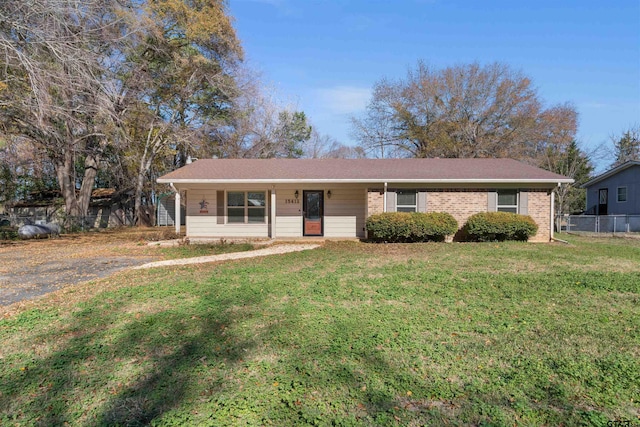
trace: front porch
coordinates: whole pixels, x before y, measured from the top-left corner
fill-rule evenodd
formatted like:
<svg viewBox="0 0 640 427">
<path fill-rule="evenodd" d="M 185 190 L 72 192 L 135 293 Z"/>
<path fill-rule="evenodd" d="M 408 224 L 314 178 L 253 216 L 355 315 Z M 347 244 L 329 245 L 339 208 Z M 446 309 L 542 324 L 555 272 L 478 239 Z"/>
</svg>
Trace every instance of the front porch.
<svg viewBox="0 0 640 427">
<path fill-rule="evenodd" d="M 213 187 L 200 184 L 176 188 L 175 210 L 186 209 L 186 236 L 190 239 L 210 240 L 215 241 L 221 239 L 229 240 L 244 239 L 260 240 L 265 239 L 277 240 L 350 239 L 361 239 L 365 237 L 365 220 L 368 215 L 367 186 L 342 184 L 328 186 L 320 184 L 288 185 L 268 183 L 257 185 L 230 184 Z"/>
</svg>

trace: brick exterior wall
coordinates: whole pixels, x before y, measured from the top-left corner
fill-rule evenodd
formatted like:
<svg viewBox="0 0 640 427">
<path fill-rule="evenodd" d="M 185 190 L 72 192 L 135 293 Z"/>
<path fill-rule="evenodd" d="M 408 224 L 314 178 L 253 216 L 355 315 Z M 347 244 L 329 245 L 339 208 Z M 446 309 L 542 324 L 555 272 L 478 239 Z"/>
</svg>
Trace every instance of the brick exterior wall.
<svg viewBox="0 0 640 427">
<path fill-rule="evenodd" d="M 543 191 L 530 191 L 528 194 L 528 213 L 539 226 L 537 234 L 528 240 L 532 242 L 549 242 L 551 237 L 550 222 L 551 193 L 545 190 Z"/>
<path fill-rule="evenodd" d="M 471 215 L 480 212 L 486 212 L 488 208 L 488 189 L 480 189 L 476 190 L 427 190 L 427 212 L 448 212 L 457 220 L 459 227 L 463 226 Z M 538 233 L 528 241 L 535 242 L 548 242 L 550 238 L 550 212 L 551 196 L 547 190 L 528 190 L 528 213 L 538 225 Z M 368 196 L 368 216 L 383 212 L 383 196 L 377 191 L 369 191 Z"/>
<path fill-rule="evenodd" d="M 478 191 L 429 191 L 427 195 L 427 212 L 446 212 L 452 215 L 456 220 L 461 229 L 469 217 L 475 213 L 487 211 L 488 201 L 487 189 Z"/>
<path fill-rule="evenodd" d="M 368 191 L 368 215 L 370 216 L 376 214 L 383 213 L 384 207 L 384 195 L 381 195 L 379 191 Z"/>
</svg>

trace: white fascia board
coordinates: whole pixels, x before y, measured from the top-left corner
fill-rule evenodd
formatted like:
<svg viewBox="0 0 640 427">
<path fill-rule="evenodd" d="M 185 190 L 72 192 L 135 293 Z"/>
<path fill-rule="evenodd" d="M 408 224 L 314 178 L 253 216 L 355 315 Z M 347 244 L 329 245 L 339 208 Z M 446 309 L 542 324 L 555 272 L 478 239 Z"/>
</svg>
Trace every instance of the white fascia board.
<svg viewBox="0 0 640 427">
<path fill-rule="evenodd" d="M 401 179 L 166 179 L 158 178 L 157 183 L 190 184 L 295 184 L 306 183 L 329 184 L 347 184 L 370 183 L 378 184 L 382 182 L 395 183 L 446 184 L 550 184 L 573 183 L 574 179 L 520 179 L 516 180 L 504 179 Z"/>
</svg>

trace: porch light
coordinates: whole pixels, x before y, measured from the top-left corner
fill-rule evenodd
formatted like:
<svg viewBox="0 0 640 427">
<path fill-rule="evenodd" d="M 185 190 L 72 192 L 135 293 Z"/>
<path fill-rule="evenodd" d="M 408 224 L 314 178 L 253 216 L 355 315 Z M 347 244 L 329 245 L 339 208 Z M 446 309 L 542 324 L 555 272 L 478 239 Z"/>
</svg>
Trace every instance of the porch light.
<svg viewBox="0 0 640 427">
<path fill-rule="evenodd" d="M 327 196 L 330 200 L 332 194 L 330 189 L 329 191 L 328 189 Z"/>
<path fill-rule="evenodd" d="M 297 199 L 299 198 L 299 192 L 297 189 L 294 194 L 296 200 Z"/>
</svg>

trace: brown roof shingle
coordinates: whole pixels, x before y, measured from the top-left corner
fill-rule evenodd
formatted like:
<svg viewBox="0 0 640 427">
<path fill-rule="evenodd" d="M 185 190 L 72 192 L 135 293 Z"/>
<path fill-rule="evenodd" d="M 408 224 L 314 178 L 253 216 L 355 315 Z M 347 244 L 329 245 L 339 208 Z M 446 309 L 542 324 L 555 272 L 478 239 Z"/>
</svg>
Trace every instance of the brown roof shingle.
<svg viewBox="0 0 640 427">
<path fill-rule="evenodd" d="M 362 182 L 544 182 L 550 183 L 573 182 L 569 178 L 511 159 L 490 159 L 485 159 L 203 159 L 176 170 L 159 178 L 158 182 L 192 183 L 221 182 Z"/>
</svg>

